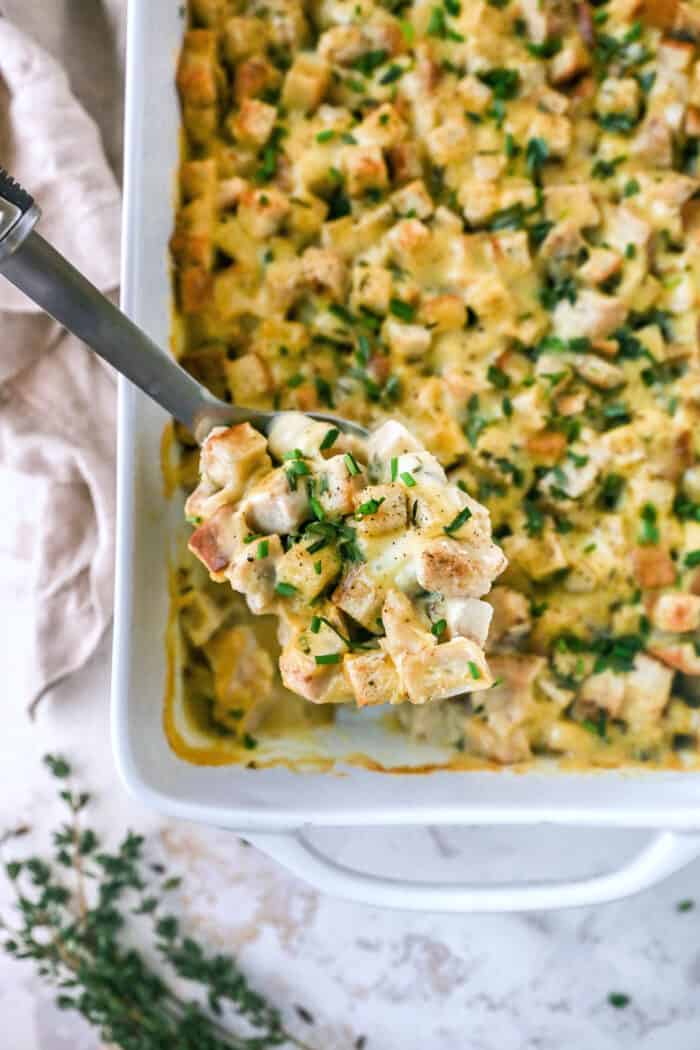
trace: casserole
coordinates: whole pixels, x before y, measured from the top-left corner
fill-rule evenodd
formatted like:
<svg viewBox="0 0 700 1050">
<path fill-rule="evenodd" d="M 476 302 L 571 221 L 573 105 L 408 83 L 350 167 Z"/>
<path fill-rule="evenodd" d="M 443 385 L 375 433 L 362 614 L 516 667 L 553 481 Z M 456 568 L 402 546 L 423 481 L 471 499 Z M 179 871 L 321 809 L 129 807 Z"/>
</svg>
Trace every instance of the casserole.
<svg viewBox="0 0 700 1050">
<path fill-rule="evenodd" d="M 438 772 L 419 777 L 408 771 L 427 753 L 373 720 L 341 722 L 326 733 L 326 743 L 340 759 L 354 749 L 407 771 L 388 777 L 369 768 L 345 767 L 341 776 L 310 772 L 302 776 L 281 768 L 204 767 L 182 763 L 170 750 L 162 728 L 162 699 L 169 670 L 163 641 L 169 606 L 167 553 L 174 554 L 181 539 L 182 500 L 164 498 L 159 449 L 165 419 L 162 413 L 124 383 L 120 387 L 119 450 L 119 519 L 113 696 L 113 730 L 117 763 L 125 783 L 141 800 L 171 815 L 238 830 L 296 872 L 328 891 L 376 903 L 426 909 L 497 910 L 550 907 L 611 899 L 650 885 L 700 852 L 700 842 L 687 833 L 700 825 L 700 775 L 687 772 L 551 773 L 535 768 L 525 776 L 509 772 Z M 298 832 L 306 825 L 343 826 L 453 824 L 533 824 L 543 822 L 665 829 L 631 865 L 611 875 L 571 884 L 450 887 L 434 883 L 404 884 L 344 870 L 308 846 Z M 123 296 L 125 310 L 156 340 L 167 344 L 171 312 L 167 246 L 172 226 L 173 178 L 179 159 L 179 112 L 173 78 L 184 25 L 182 15 L 172 0 L 152 0 L 130 6 L 129 20 Z"/>
</svg>

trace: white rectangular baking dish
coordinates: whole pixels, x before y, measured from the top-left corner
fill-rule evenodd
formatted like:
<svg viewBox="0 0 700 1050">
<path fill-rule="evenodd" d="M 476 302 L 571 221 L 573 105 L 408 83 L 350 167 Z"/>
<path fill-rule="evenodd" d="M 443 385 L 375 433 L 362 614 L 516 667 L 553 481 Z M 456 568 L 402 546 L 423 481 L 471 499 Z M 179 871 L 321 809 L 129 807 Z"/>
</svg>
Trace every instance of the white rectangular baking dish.
<svg viewBox="0 0 700 1050">
<path fill-rule="evenodd" d="M 251 771 L 236 767 L 199 767 L 181 761 L 170 751 L 161 724 L 167 670 L 164 638 L 168 612 L 168 556 L 182 530 L 181 501 L 164 499 L 158 448 L 166 416 L 124 380 L 120 383 L 118 499 L 118 544 L 112 709 L 115 756 L 125 784 L 140 800 L 170 815 L 239 830 L 294 871 L 327 891 L 374 903 L 433 910 L 477 911 L 553 907 L 613 899 L 646 887 L 700 854 L 700 837 L 688 833 L 700 827 L 700 773 L 605 773 L 587 774 L 446 772 L 427 775 L 387 775 L 348 766 L 342 774 L 300 774 L 281 769 Z M 300 833 L 305 826 L 457 825 L 538 824 L 542 822 L 663 829 L 633 862 L 617 872 L 578 882 L 465 886 L 384 879 L 343 869 L 311 848 Z M 173 82 L 184 25 L 180 0 L 135 0 L 129 5 L 126 156 L 122 294 L 125 311 L 163 346 L 168 346 L 171 302 L 167 249 L 173 218 L 174 185 L 179 145 L 179 111 Z M 338 753 L 371 749 L 398 764 L 416 761 L 408 742 L 356 717 L 336 737 Z"/>
</svg>

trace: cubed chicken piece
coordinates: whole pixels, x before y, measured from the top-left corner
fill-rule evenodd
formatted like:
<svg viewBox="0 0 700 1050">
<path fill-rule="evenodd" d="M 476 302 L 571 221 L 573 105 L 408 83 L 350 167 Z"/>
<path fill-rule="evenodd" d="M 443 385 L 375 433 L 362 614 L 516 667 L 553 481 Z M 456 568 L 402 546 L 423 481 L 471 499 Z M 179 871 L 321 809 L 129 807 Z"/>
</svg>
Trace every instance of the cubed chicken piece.
<svg viewBox="0 0 700 1050">
<path fill-rule="evenodd" d="M 273 186 L 263 189 L 250 189 L 243 194 L 240 200 L 238 208 L 238 219 L 243 230 L 252 237 L 258 239 L 263 239 L 271 236 L 277 232 L 290 212 L 291 206 L 287 197 Z"/>
<path fill-rule="evenodd" d="M 615 718 L 619 716 L 624 702 L 625 692 L 625 680 L 623 676 L 610 670 L 605 670 L 594 674 L 585 679 L 581 687 L 580 698 L 585 705 L 590 705 L 607 712 L 610 717 Z"/>
<path fill-rule="evenodd" d="M 507 562 L 501 550 L 494 544 L 473 547 L 445 538 L 428 541 L 420 550 L 417 559 L 416 577 L 419 583 L 425 590 L 438 592 L 446 597 L 481 597 L 489 591 L 492 581 L 505 569 Z"/>
<path fill-rule="evenodd" d="M 307 546 L 297 543 L 287 551 L 277 565 L 277 576 L 278 580 L 295 588 L 298 598 L 305 602 L 309 602 L 316 598 L 341 572 L 341 559 L 334 547 L 327 546 L 311 554 Z"/>
<path fill-rule="evenodd" d="M 421 162 L 417 144 L 413 142 L 404 142 L 396 146 L 392 147 L 387 151 L 392 177 L 392 181 L 395 185 L 404 183 L 420 176 L 422 172 Z"/>
<path fill-rule="evenodd" d="M 405 218 L 396 223 L 386 235 L 385 240 L 390 249 L 393 256 L 398 263 L 410 267 L 426 249 L 431 237 L 431 230 L 418 219 L 411 219 Z"/>
<path fill-rule="evenodd" d="M 336 302 L 344 300 L 347 281 L 347 267 L 345 262 L 338 253 L 323 248 L 309 247 L 302 256 L 302 270 L 304 278 L 315 290 L 327 291 Z"/>
<path fill-rule="evenodd" d="M 381 149 L 378 146 L 346 146 L 341 153 L 341 169 L 345 173 L 347 191 L 352 196 L 359 196 L 371 189 L 382 189 L 388 185 L 388 173 Z"/>
<path fill-rule="evenodd" d="M 264 50 L 266 39 L 266 23 L 257 17 L 233 16 L 226 20 L 224 27 L 223 45 L 225 58 L 229 63 L 234 63 L 251 56 Z"/>
<path fill-rule="evenodd" d="M 651 643 L 648 648 L 649 653 L 668 667 L 690 676 L 700 676 L 700 656 L 696 651 L 694 643 L 688 641 L 667 644 L 663 643 Z"/>
<path fill-rule="evenodd" d="M 315 111 L 321 103 L 329 86 L 331 72 L 330 65 L 320 57 L 312 53 L 300 53 L 295 59 L 285 77 L 282 94 L 282 101 L 287 110 L 300 110 L 307 113 Z"/>
<path fill-rule="evenodd" d="M 414 654 L 437 645 L 437 638 L 430 632 L 428 622 L 420 618 L 417 610 L 403 592 L 393 589 L 386 595 L 381 613 L 385 636 L 381 644 L 385 650 L 398 665 L 407 654 Z"/>
<path fill-rule="evenodd" d="M 626 382 L 624 371 L 619 367 L 608 362 L 593 354 L 577 355 L 573 363 L 577 373 L 595 388 L 606 390 L 611 390 L 621 386 Z"/>
<path fill-rule="evenodd" d="M 585 183 L 575 184 L 568 184 L 547 186 L 544 191 L 545 199 L 545 210 L 547 219 L 556 223 L 570 219 L 576 222 L 581 230 L 596 225 L 599 221 L 599 212 L 589 188 Z"/>
<path fill-rule="evenodd" d="M 501 736 L 487 724 L 478 719 L 469 719 L 464 726 L 464 739 L 470 751 L 502 765 L 512 765 L 529 760 L 532 756 L 527 732 L 523 728 L 515 727 L 506 736 Z"/>
<path fill-rule="evenodd" d="M 467 313 L 465 304 L 459 296 L 450 294 L 444 294 L 427 298 L 422 302 L 420 310 L 420 321 L 429 329 L 435 333 L 460 330 L 466 325 Z"/>
<path fill-rule="evenodd" d="M 241 508 L 250 527 L 254 531 L 265 535 L 271 533 L 287 535 L 296 531 L 309 515 L 309 500 L 305 485 L 298 483 L 296 488 L 292 489 L 284 469 L 279 467 L 268 475 L 241 501 Z"/>
<path fill-rule="evenodd" d="M 493 609 L 489 603 L 474 598 L 452 598 L 442 603 L 442 609 L 447 626 L 448 638 L 463 637 L 469 639 L 481 648 L 485 645 L 492 619 Z"/>
<path fill-rule="evenodd" d="M 344 455 L 336 455 L 327 460 L 319 474 L 318 498 L 325 513 L 331 517 L 344 516 L 352 513 L 355 507 L 356 496 L 366 483 L 365 473 L 351 474 L 348 469 Z"/>
<path fill-rule="evenodd" d="M 636 157 L 640 157 L 655 167 L 660 168 L 667 168 L 672 165 L 673 157 L 673 136 L 670 128 L 662 117 L 650 115 L 643 121 L 632 141 L 631 151 Z"/>
<path fill-rule="evenodd" d="M 404 655 L 400 662 L 401 681 L 411 703 L 419 704 L 448 698 L 468 692 L 475 692 L 489 688 L 493 681 L 482 649 L 466 637 L 457 637 L 447 642 Z"/>
<path fill-rule="evenodd" d="M 591 56 L 579 34 L 572 34 L 564 40 L 560 50 L 551 59 L 549 67 L 549 78 L 552 84 L 559 85 L 566 84 L 574 78 L 579 76 L 591 67 Z"/>
<path fill-rule="evenodd" d="M 430 348 L 432 337 L 429 329 L 420 325 L 403 323 L 392 318 L 387 318 L 382 328 L 382 336 L 393 352 L 404 361 L 411 361 L 420 359 Z"/>
<path fill-rule="evenodd" d="M 676 581 L 676 567 L 667 550 L 653 546 L 636 547 L 632 552 L 632 563 L 634 576 L 641 588 L 646 589 L 655 589 L 670 586 Z"/>
<path fill-rule="evenodd" d="M 222 488 L 226 488 L 232 493 L 240 495 L 244 483 L 254 471 L 261 467 L 269 466 L 265 438 L 248 423 L 244 423 L 231 427 L 216 427 L 212 429 L 202 445 L 200 464 L 202 476 Z"/>
<path fill-rule="evenodd" d="M 526 596 L 506 586 L 495 586 L 488 595 L 488 603 L 493 611 L 493 618 L 488 642 L 492 645 L 502 641 L 514 641 L 529 633 L 532 625 L 530 609 L 530 604 Z"/>
<path fill-rule="evenodd" d="M 355 497 L 355 506 L 356 516 L 359 520 L 358 531 L 361 536 L 368 537 L 384 535 L 406 527 L 407 523 L 407 496 L 405 487 L 397 482 L 370 486 L 361 490 Z"/>
<path fill-rule="evenodd" d="M 573 265 L 585 243 L 581 234 L 577 219 L 568 218 L 555 224 L 544 239 L 540 249 L 540 255 L 542 259 L 551 261 L 560 267 L 564 264 Z"/>
<path fill-rule="evenodd" d="M 606 77 L 599 86 L 595 104 L 597 113 L 602 114 L 624 114 L 636 117 L 639 108 L 640 88 L 636 79 L 632 77 Z"/>
<path fill-rule="evenodd" d="M 231 123 L 232 130 L 236 138 L 243 143 L 260 147 L 267 141 L 271 134 L 277 117 L 277 111 L 275 107 L 257 99 L 245 98 Z"/>
<path fill-rule="evenodd" d="M 660 596 L 653 602 L 650 613 L 650 618 L 653 625 L 660 630 L 673 633 L 683 633 L 700 629 L 700 597 L 692 594 L 669 593 Z"/>
<path fill-rule="evenodd" d="M 335 606 L 369 631 L 375 634 L 382 634 L 381 617 L 386 591 L 374 581 L 364 565 L 355 565 L 346 572 L 331 596 L 331 600 Z"/>
<path fill-rule="evenodd" d="M 393 194 L 390 199 L 397 214 L 403 217 L 423 219 L 429 218 L 433 214 L 434 204 L 422 180 L 417 180 L 404 186 Z"/>
<path fill-rule="evenodd" d="M 189 539 L 188 548 L 208 569 L 212 578 L 220 582 L 225 579 L 225 571 L 242 548 L 244 539 L 248 532 L 243 515 L 229 506 L 222 506 L 206 521 L 193 532 Z"/>
<path fill-rule="evenodd" d="M 352 305 L 356 308 L 363 306 L 376 313 L 386 314 L 389 309 L 392 292 L 392 276 L 389 270 L 381 266 L 360 263 L 353 268 L 352 275 Z"/>
<path fill-rule="evenodd" d="M 443 121 L 437 126 L 426 132 L 425 141 L 430 159 L 435 166 L 446 166 L 454 162 L 458 162 L 470 153 L 472 148 L 472 129 L 463 118 L 449 119 Z"/>
<path fill-rule="evenodd" d="M 627 314 L 627 306 L 621 298 L 605 295 L 589 289 L 584 289 L 579 292 L 574 304 L 565 299 L 560 300 L 553 313 L 553 325 L 556 335 L 565 339 L 584 337 L 595 339 L 603 338 L 608 335 L 622 324 Z"/>
<path fill-rule="evenodd" d="M 391 658 L 384 652 L 380 650 L 363 653 L 348 654 L 343 661 L 343 670 L 349 686 L 353 693 L 358 707 L 400 702 L 404 697 L 399 677 Z"/>
<path fill-rule="evenodd" d="M 481 114 L 490 106 L 493 94 L 490 88 L 474 75 L 468 74 L 457 83 L 457 91 L 468 112 Z"/>
<path fill-rule="evenodd" d="M 397 421 L 392 420 L 385 423 L 372 432 L 369 437 L 367 447 L 369 462 L 385 467 L 388 473 L 390 459 L 408 453 L 418 453 L 422 451 L 422 446 L 406 427 Z"/>
<path fill-rule="evenodd" d="M 330 429 L 329 424 L 314 420 L 300 412 L 285 412 L 273 422 L 268 435 L 268 447 L 273 456 L 278 460 L 283 460 L 288 453 L 300 452 L 303 457 L 310 458 L 318 457 L 320 448 Z M 339 435 L 336 441 L 341 440 Z"/>
<path fill-rule="evenodd" d="M 633 244 L 638 251 L 646 246 L 651 236 L 652 230 L 650 223 L 628 207 L 618 206 L 606 214 L 605 230 L 607 244 L 623 254 L 629 244 Z"/>
<path fill-rule="evenodd" d="M 546 661 L 541 657 L 529 654 L 513 653 L 504 653 L 491 656 L 489 661 L 492 674 L 499 683 L 478 699 L 484 706 L 488 725 L 502 738 L 506 738 L 515 726 L 521 725 L 528 716 L 534 704 L 534 690 L 536 681 L 546 665 Z"/>
<path fill-rule="evenodd" d="M 633 730 L 647 729 L 658 721 L 670 697 L 673 675 L 673 670 L 657 660 L 643 653 L 638 653 L 634 661 L 634 670 L 625 675 L 625 687 L 624 700 L 621 715 Z"/>
<path fill-rule="evenodd" d="M 249 183 L 244 179 L 237 176 L 230 177 L 232 178 L 223 179 L 218 182 L 216 203 L 218 208 L 222 210 L 230 209 L 237 206 L 244 193 L 249 189 Z"/>
<path fill-rule="evenodd" d="M 234 590 L 244 595 L 252 614 L 259 615 L 273 611 L 275 596 L 274 588 L 277 580 L 277 567 L 283 555 L 283 549 L 278 535 L 272 535 L 257 539 L 240 547 L 237 555 L 229 566 L 225 574 Z"/>
<path fill-rule="evenodd" d="M 572 139 L 572 123 L 568 117 L 561 115 L 535 111 L 530 124 L 528 133 L 534 138 L 541 139 L 547 144 L 549 155 L 553 157 L 562 157 L 566 156 L 571 147 Z"/>
<path fill-rule="evenodd" d="M 214 680 L 214 715 L 217 721 L 242 734 L 256 728 L 270 709 L 275 672 L 271 656 L 260 644 L 254 628 L 246 625 L 236 625 L 217 634 L 206 647 L 206 656 L 212 668 Z M 236 714 L 231 716 L 232 709 Z"/>
<path fill-rule="evenodd" d="M 199 647 L 204 646 L 220 628 L 229 615 L 231 610 L 230 602 L 215 601 L 205 590 L 191 588 L 183 599 L 183 605 L 180 618 L 186 634 L 193 644 Z"/>
<path fill-rule="evenodd" d="M 193 30 L 186 33 L 177 73 L 177 85 L 184 100 L 191 105 L 201 107 L 212 105 L 217 101 L 217 94 L 216 34 L 208 30 Z"/>
<path fill-rule="evenodd" d="M 248 353 L 233 360 L 227 360 L 224 366 L 227 382 L 234 403 L 246 405 L 254 405 L 265 398 L 273 390 L 273 380 L 266 363 L 256 353 Z"/>
<path fill-rule="evenodd" d="M 384 103 L 374 109 L 357 125 L 353 129 L 353 136 L 361 146 L 379 146 L 382 150 L 398 146 L 406 136 L 407 126 L 399 114 L 395 106 L 389 103 Z"/>
<path fill-rule="evenodd" d="M 600 285 L 621 271 L 622 267 L 622 257 L 616 252 L 601 248 L 592 248 L 587 262 L 578 270 L 580 279 L 586 283 L 594 285 Z"/>
</svg>

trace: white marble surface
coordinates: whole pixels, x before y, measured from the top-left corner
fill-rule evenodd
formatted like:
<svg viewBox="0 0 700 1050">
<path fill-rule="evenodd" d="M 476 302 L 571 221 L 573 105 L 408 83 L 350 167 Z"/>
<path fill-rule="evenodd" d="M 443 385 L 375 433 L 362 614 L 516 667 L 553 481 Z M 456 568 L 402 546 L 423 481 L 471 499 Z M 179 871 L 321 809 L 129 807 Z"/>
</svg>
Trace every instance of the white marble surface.
<svg viewBox="0 0 700 1050">
<path fill-rule="evenodd" d="M 323 898 L 229 834 L 161 820 L 127 798 L 117 780 L 110 752 L 108 721 L 108 639 L 90 666 L 47 700 L 34 725 L 24 716 L 24 641 L 28 624 L 22 601 L 22 582 L 30 568 L 30 555 L 7 549 L 0 531 L 0 679 L 3 683 L 3 730 L 0 736 L 0 829 L 27 820 L 40 834 L 53 822 L 52 788 L 39 759 L 48 749 L 67 753 L 99 799 L 94 816 L 100 829 L 133 827 L 147 834 L 152 845 L 185 879 L 178 904 L 186 920 L 213 946 L 236 951 L 249 975 L 294 1018 L 292 1003 L 303 1003 L 317 1019 L 303 1034 L 316 1050 L 350 1050 L 358 1035 L 367 1034 L 367 1050 L 553 1050 L 569 1045 L 597 1050 L 697 1050 L 700 1021 L 700 865 L 694 866 L 643 896 L 603 908 L 549 914 L 455 917 L 385 912 Z M 360 858 L 367 849 L 396 859 L 408 870 L 444 867 L 450 876 L 501 877 L 525 871 L 538 875 L 606 868 L 641 841 L 639 834 L 589 833 L 582 837 L 542 831 L 510 837 L 507 833 L 447 832 L 343 834 L 344 854 Z M 68 63 L 77 90 L 102 123 L 112 159 L 120 158 L 118 85 L 124 8 L 123 0 L 3 0 L 2 9 L 29 28 Z M 29 968 L 0 956 L 0 1022 L 13 1050 L 95 1050 L 99 1038 L 71 1015 L 59 1014 Z M 11 489 L 0 475 L 3 515 L 21 516 L 32 489 Z M 606 1003 L 610 990 L 626 991 L 632 998 L 629 1008 L 617 1012 Z M 698 909 L 679 915 L 675 903 L 698 893 Z M 8 888 L 0 877 L 0 914 L 9 906 Z"/>
</svg>

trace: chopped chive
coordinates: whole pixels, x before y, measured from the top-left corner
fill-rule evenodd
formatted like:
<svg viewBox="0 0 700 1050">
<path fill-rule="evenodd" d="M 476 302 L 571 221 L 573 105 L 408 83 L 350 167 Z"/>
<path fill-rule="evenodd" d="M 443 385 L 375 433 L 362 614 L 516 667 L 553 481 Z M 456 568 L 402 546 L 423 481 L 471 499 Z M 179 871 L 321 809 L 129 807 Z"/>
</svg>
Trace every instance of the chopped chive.
<svg viewBox="0 0 700 1050">
<path fill-rule="evenodd" d="M 402 472 L 400 476 L 402 480 L 407 487 L 415 487 L 416 483 L 415 479 L 410 472 Z"/>
<path fill-rule="evenodd" d="M 283 454 L 283 458 L 285 461 L 292 460 L 299 460 L 303 458 L 303 455 L 300 449 L 294 448 L 296 449 L 289 450 Z"/>
<path fill-rule="evenodd" d="M 310 628 L 313 634 L 317 634 L 319 633 L 322 621 L 318 615 L 314 615 L 312 618 Z"/>
<path fill-rule="evenodd" d="M 432 624 L 431 628 L 431 632 L 437 639 L 445 632 L 447 625 L 445 619 L 440 619 Z"/>
<path fill-rule="evenodd" d="M 415 307 L 409 303 L 399 299 L 393 298 L 390 301 L 390 312 L 395 316 L 402 320 L 410 323 L 415 318 Z"/>
<path fill-rule="evenodd" d="M 394 482 L 397 480 L 398 474 L 398 457 L 392 457 L 390 466 L 391 468 L 391 481 Z"/>
<path fill-rule="evenodd" d="M 323 561 L 319 560 L 314 563 L 314 570 L 317 575 L 321 575 L 322 573 L 322 562 Z"/>
<path fill-rule="evenodd" d="M 344 461 L 349 474 L 352 476 L 356 476 L 360 473 L 360 469 L 352 453 L 344 453 Z"/>
<path fill-rule="evenodd" d="M 245 733 L 243 737 L 242 741 L 244 748 L 249 750 L 254 749 L 258 746 L 258 741 L 248 733 Z"/>
<path fill-rule="evenodd" d="M 294 585 L 281 581 L 276 584 L 274 589 L 276 594 L 286 597 L 294 596 L 297 592 L 297 589 Z"/>
<path fill-rule="evenodd" d="M 471 677 L 475 680 L 481 679 L 481 672 L 477 665 L 472 661 L 468 661 L 468 666 L 470 671 Z"/>
<path fill-rule="evenodd" d="M 326 516 L 323 508 L 319 500 L 315 496 L 311 495 L 309 498 L 311 508 L 317 520 L 324 521 Z"/>
<path fill-rule="evenodd" d="M 367 516 L 375 514 L 386 498 L 382 497 L 379 499 L 371 498 L 360 505 L 357 509 L 357 514 L 361 517 Z"/>
<path fill-rule="evenodd" d="M 244 544 L 249 544 L 260 538 L 260 534 L 250 533 L 244 539 Z"/>
<path fill-rule="evenodd" d="M 676 908 L 677 911 L 682 913 L 687 912 L 693 909 L 696 903 L 691 899 L 683 899 L 677 903 Z"/>
<path fill-rule="evenodd" d="M 613 1007 L 617 1009 L 622 1009 L 628 1006 L 630 1002 L 630 996 L 625 993 L 617 992 L 611 992 L 608 996 L 608 1003 Z"/>
<path fill-rule="evenodd" d="M 320 143 L 324 143 L 329 141 L 333 139 L 335 135 L 335 131 L 332 129 L 326 129 L 319 132 L 316 136 L 316 141 Z"/>
<path fill-rule="evenodd" d="M 448 525 L 444 527 L 444 531 L 449 535 L 454 532 L 458 531 L 471 517 L 472 513 L 468 507 L 464 507 Z"/>
<path fill-rule="evenodd" d="M 266 540 L 262 540 L 258 545 L 256 555 L 256 559 L 261 560 L 267 558 L 269 553 L 269 542 Z"/>
<path fill-rule="evenodd" d="M 700 550 L 695 550 L 687 553 L 684 560 L 686 566 L 690 568 L 700 566 Z"/>
<path fill-rule="evenodd" d="M 297 387 L 303 383 L 305 378 L 302 373 L 297 373 L 287 379 L 287 386 L 293 389 Z"/>
<path fill-rule="evenodd" d="M 326 434 L 320 445 L 320 450 L 324 451 L 331 448 L 336 441 L 340 433 L 339 428 L 331 428 Z"/>
<path fill-rule="evenodd" d="M 341 659 L 341 653 L 327 653 L 314 656 L 316 665 L 330 665 L 339 663 Z"/>
</svg>

